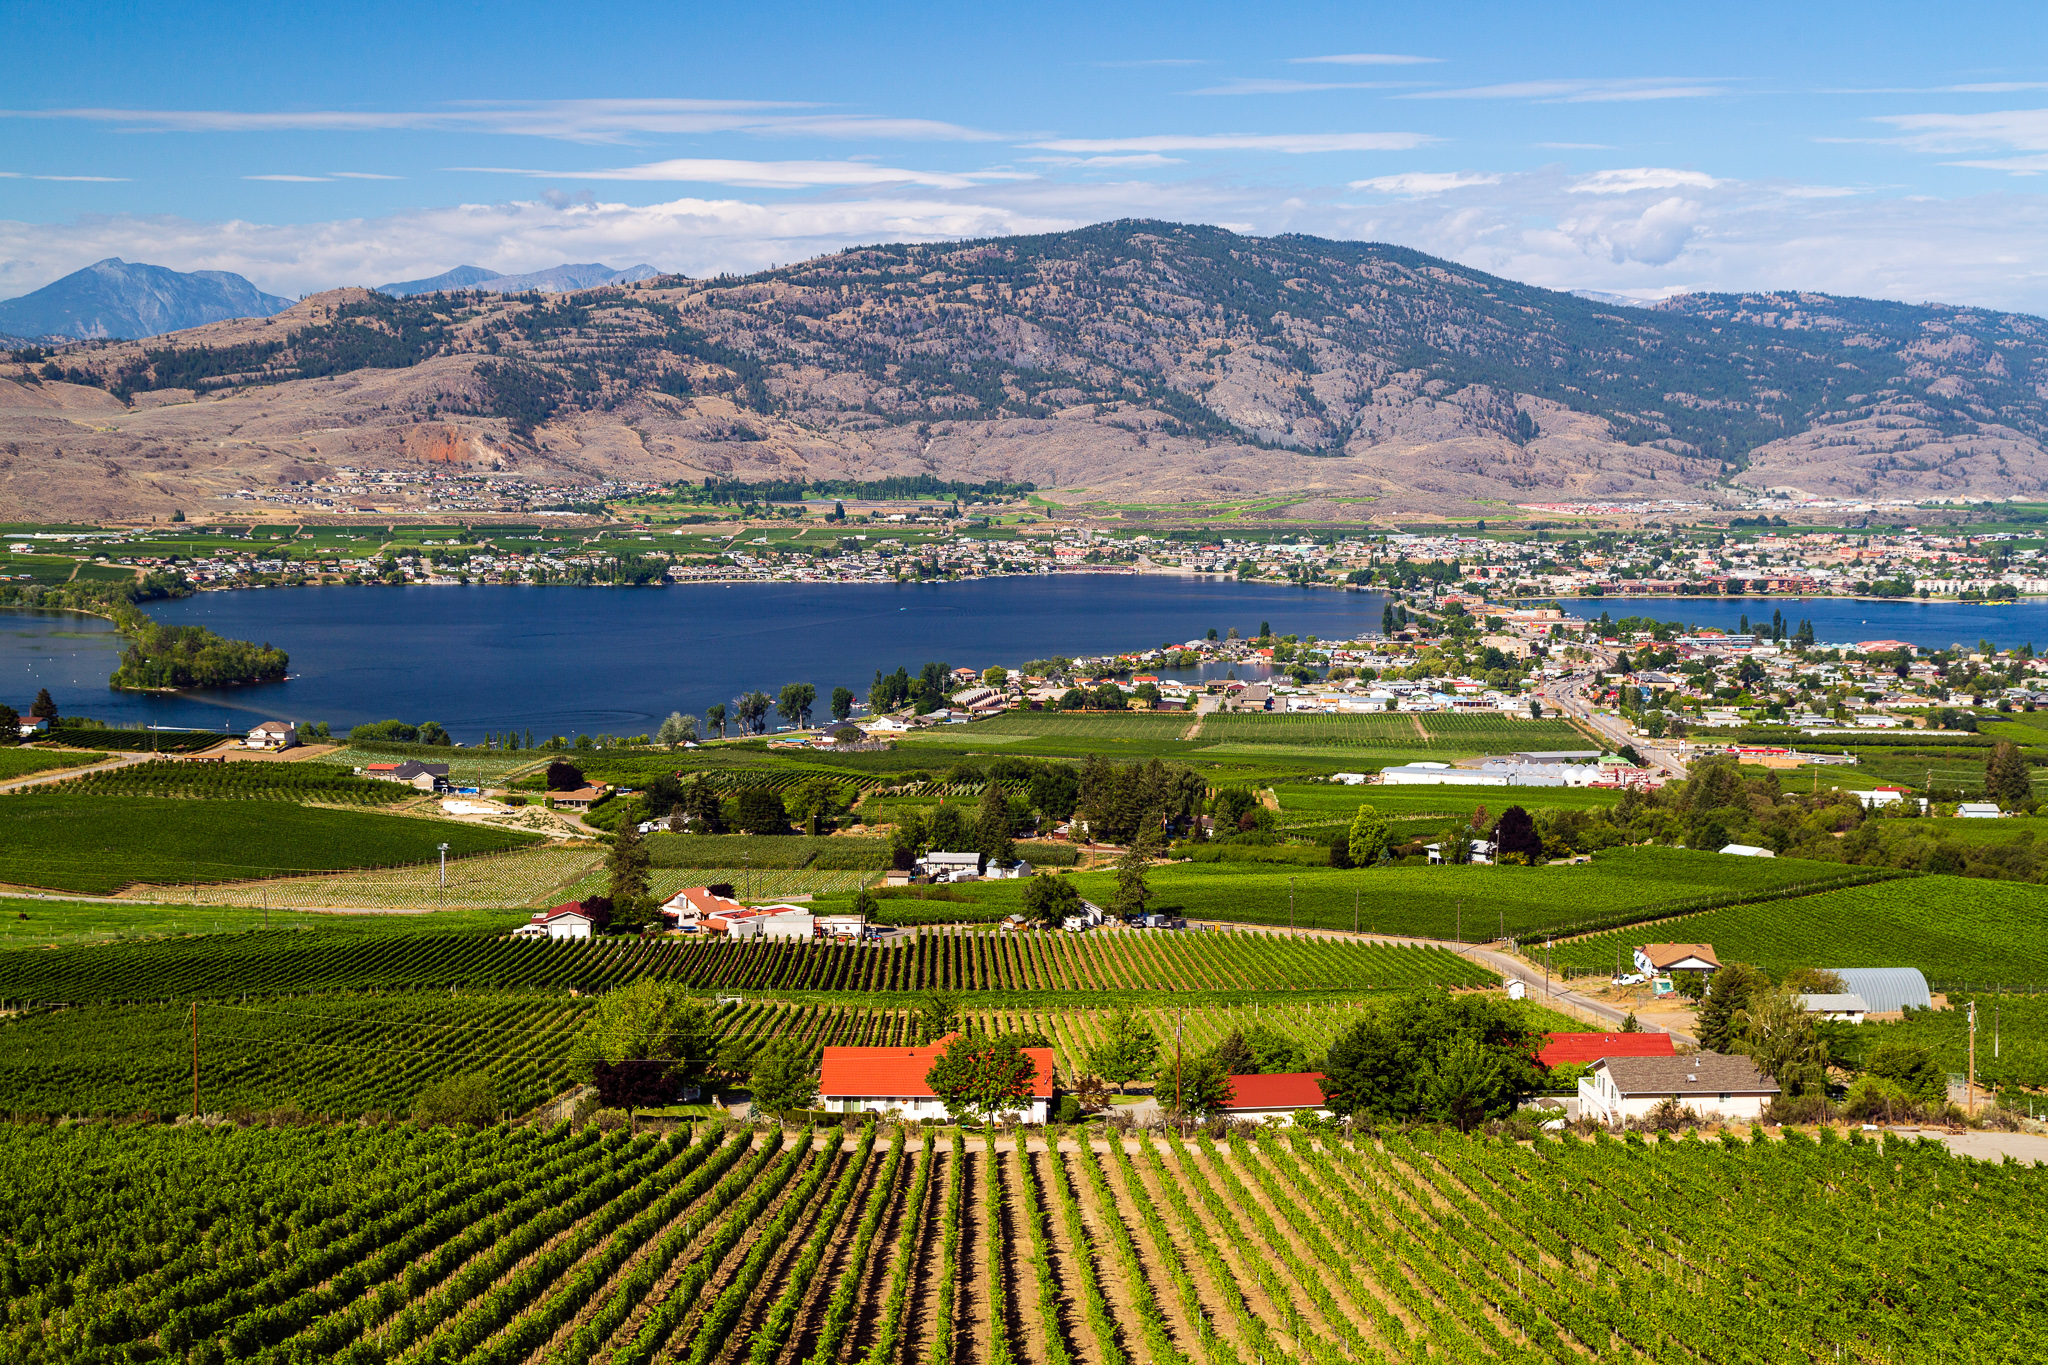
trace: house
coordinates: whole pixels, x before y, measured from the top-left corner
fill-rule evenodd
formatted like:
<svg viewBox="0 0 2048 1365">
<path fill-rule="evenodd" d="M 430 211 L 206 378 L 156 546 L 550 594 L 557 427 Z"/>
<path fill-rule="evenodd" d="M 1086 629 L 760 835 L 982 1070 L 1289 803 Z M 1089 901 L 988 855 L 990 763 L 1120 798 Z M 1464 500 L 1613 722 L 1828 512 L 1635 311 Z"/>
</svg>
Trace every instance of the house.
<svg viewBox="0 0 2048 1365">
<path fill-rule="evenodd" d="M 759 936 L 765 939 L 793 939 L 807 941 L 818 937 L 817 917 L 808 912 L 792 908 L 782 913 L 760 916 L 756 921 L 759 925 Z"/>
<path fill-rule="evenodd" d="M 933 850 L 919 860 L 918 868 L 934 882 L 973 880 L 981 875 L 984 857 L 978 852 L 948 852 Z"/>
<path fill-rule="evenodd" d="M 48 719 L 44 717 L 35 717 L 22 713 L 18 719 L 18 734 L 20 739 L 29 739 L 38 735 L 47 734 L 50 728 Z"/>
<path fill-rule="evenodd" d="M 425 791 L 433 791 L 448 787 L 449 764 L 427 764 L 413 759 L 400 762 L 384 762 L 368 764 L 356 769 L 357 775 L 375 779 L 403 783 Z"/>
<path fill-rule="evenodd" d="M 950 1035 L 922 1048 L 830 1046 L 823 1049 L 817 1101 L 820 1108 L 831 1112 L 896 1114 L 908 1119 L 943 1118 L 949 1114 L 945 1104 L 934 1095 L 924 1078 L 956 1035 Z M 1040 1125 L 1047 1120 L 1054 1084 L 1054 1054 L 1050 1048 L 1024 1048 L 1023 1053 L 1034 1062 L 1035 1074 L 1030 1096 L 1002 1116 Z"/>
<path fill-rule="evenodd" d="M 1241 1075 L 1230 1077 L 1230 1093 L 1221 1110 L 1230 1118 L 1257 1121 L 1272 1119 L 1291 1124 L 1297 1115 L 1307 1111 L 1319 1117 L 1330 1117 L 1321 1085 L 1323 1073 L 1308 1072 Z M 1164 1071 L 1155 1088 L 1171 1086 L 1170 1071 Z"/>
<path fill-rule="evenodd" d="M 1068 932 L 1080 932 L 1102 925 L 1106 919 L 1106 914 L 1100 906 L 1082 898 L 1079 913 L 1064 918 L 1062 922 L 1063 929 Z"/>
<path fill-rule="evenodd" d="M 1757 1120 L 1782 1090 L 1746 1057 L 1704 1052 L 1688 1056 L 1658 1057 L 1603 1057 L 1596 1062 L 1592 1073 L 1579 1081 L 1580 1115 L 1611 1124 L 1644 1117 L 1669 1098 L 1705 1117 Z"/>
<path fill-rule="evenodd" d="M 992 862 L 988 864 L 982 874 L 984 878 L 993 880 L 1014 879 L 1027 879 L 1034 875 L 1033 865 L 1021 858 L 1007 864 Z"/>
<path fill-rule="evenodd" d="M 249 730 L 244 742 L 246 748 L 254 750 L 282 750 L 297 746 L 300 741 L 295 725 L 289 722 L 265 721 Z"/>
<path fill-rule="evenodd" d="M 1545 1042 L 1538 1054 L 1538 1060 L 1546 1067 L 1597 1062 L 1603 1056 L 1638 1056 L 1669 1057 L 1675 1055 L 1672 1035 L 1659 1032 L 1619 1033 L 1551 1032 L 1544 1034 Z"/>
<path fill-rule="evenodd" d="M 1491 865 L 1492 861 L 1493 845 L 1488 840 L 1472 839 L 1470 843 L 1470 862 L 1475 865 Z M 1429 865 L 1439 865 L 1444 862 L 1442 843 L 1431 843 L 1424 846 Z"/>
<path fill-rule="evenodd" d="M 746 909 L 741 903 L 722 893 L 731 891 L 730 885 L 715 890 L 708 886 L 685 887 L 660 907 L 659 914 L 670 922 L 671 927 L 684 932 L 696 932 L 705 928 L 705 921 L 715 915 Z"/>
<path fill-rule="evenodd" d="M 747 905 L 723 893 L 733 890 L 729 885 L 686 887 L 661 906 L 659 912 L 678 932 L 698 932 L 737 940 L 755 937 L 809 939 L 815 937 L 818 929 L 810 910 L 793 904 Z"/>
<path fill-rule="evenodd" d="M 1634 963 L 1638 971 L 1647 976 L 1666 975 L 1677 972 L 1693 972 L 1705 978 L 1721 968 L 1710 944 L 1660 943 L 1643 945 L 1635 950 Z"/>
<path fill-rule="evenodd" d="M 569 902 L 533 916 L 530 922 L 515 929 L 512 936 L 518 938 L 584 939 L 591 938 L 598 926 L 596 918 L 578 902 Z"/>
<path fill-rule="evenodd" d="M 549 793 L 557 809 L 584 811 L 591 809 L 611 791 L 609 786 L 586 786 L 577 790 Z"/>
<path fill-rule="evenodd" d="M 1797 999 L 1803 1010 L 1823 1021 L 1861 1024 L 1869 1012 L 1869 1006 L 1861 996 L 1851 992 L 1834 993 L 1800 994 Z"/>
<path fill-rule="evenodd" d="M 1773 858 L 1777 855 L 1771 850 L 1755 846 L 1731 843 L 1722 847 L 1718 851 L 1725 855 L 1768 858 Z"/>
<path fill-rule="evenodd" d="M 1955 815 L 1962 818 L 1998 818 L 2003 814 L 1995 803 L 1983 802 L 1966 802 L 1958 804 Z"/>
</svg>

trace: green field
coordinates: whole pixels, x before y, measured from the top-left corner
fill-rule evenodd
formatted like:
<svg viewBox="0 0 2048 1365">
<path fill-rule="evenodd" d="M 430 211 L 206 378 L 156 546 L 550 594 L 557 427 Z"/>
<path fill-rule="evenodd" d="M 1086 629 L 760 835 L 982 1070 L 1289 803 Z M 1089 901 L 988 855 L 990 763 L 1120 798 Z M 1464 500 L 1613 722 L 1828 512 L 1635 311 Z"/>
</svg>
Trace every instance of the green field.
<svg viewBox="0 0 2048 1365">
<path fill-rule="evenodd" d="M 1076 738 L 1173 741 L 1181 739 L 1195 719 L 1187 713 L 1128 712 L 1124 713 L 1024 712 L 1012 711 L 970 724 L 969 733 L 973 738 L 1006 734 L 1051 739 Z M 951 727 L 938 733 L 948 740 L 956 739 Z"/>
<path fill-rule="evenodd" d="M 448 934 L 473 928 L 502 933 L 510 921 L 505 913 L 455 910 L 424 914 L 367 913 L 355 915 L 295 911 L 276 906 L 160 903 L 122 900 L 72 901 L 0 897 L 0 950 L 65 948 L 90 944 L 276 928 L 316 929 L 323 932 L 379 935 L 424 932 Z"/>
<path fill-rule="evenodd" d="M 2048 890 L 2034 885 L 1947 876 L 1923 876 L 1784 901 L 1718 909 L 1656 925 L 1655 929 L 1603 935 L 1555 946 L 1552 960 L 1573 970 L 1612 972 L 1618 947 L 1625 962 L 1631 947 L 1649 940 L 1711 943 L 1722 962 L 1747 962 L 1775 973 L 1797 967 L 1918 967 L 1939 990 L 1950 985 L 2048 991 Z"/>
<path fill-rule="evenodd" d="M 1518 721 L 1504 717 L 1441 713 L 1416 714 L 1218 713 L 1204 718 L 1199 740 L 1233 745 L 1260 744 L 1313 747 L 1324 746 L 1369 750 L 1417 751 L 1441 758 L 1530 751 L 1585 750 L 1598 747 L 1565 721 Z"/>
<path fill-rule="evenodd" d="M 485 786 L 503 784 L 511 776 L 524 770 L 544 767 L 549 760 L 561 756 L 574 764 L 581 756 L 575 753 L 554 754 L 533 750 L 508 751 L 457 747 L 407 746 L 417 752 L 398 753 L 345 747 L 318 755 L 309 761 L 352 769 L 374 763 L 399 762 L 415 757 L 427 762 L 449 764 L 449 780 L 455 785 Z"/>
<path fill-rule="evenodd" d="M 386 806 L 419 794 L 407 785 L 357 777 L 332 765 L 307 762 L 267 762 L 261 761 L 197 762 L 164 758 L 67 779 L 58 790 L 72 796 L 151 796 L 208 799 L 261 800 L 372 806 Z"/>
<path fill-rule="evenodd" d="M 338 869 L 432 861 L 439 843 L 449 843 L 452 857 L 532 843 L 536 836 L 450 822 L 261 802 L 185 800 L 138 797 L 88 797 L 32 792 L 0 798 L 0 883 L 90 894 L 107 894 L 133 882 L 204 883 Z"/>
<path fill-rule="evenodd" d="M 1480 806 L 1495 814 L 1514 804 L 1531 811 L 1568 809 L 1583 810 L 1605 809 L 1619 799 L 1616 790 L 1571 787 L 1539 788 L 1468 786 L 1404 786 L 1317 784 L 1276 784 L 1273 790 L 1289 823 L 1297 817 L 1349 818 L 1361 804 L 1369 804 L 1380 814 L 1397 817 L 1468 816 Z"/>
<path fill-rule="evenodd" d="M 1964 1074 L 1969 1064 L 1968 1004 L 1974 999 L 1979 1008 L 1977 1074 L 1980 1086 L 2048 1088 L 2048 995 L 1951 994 L 1947 998 L 1948 1009 L 1916 1012 L 1897 1022 L 1867 1022 L 1857 1028 L 1856 1044 L 1865 1059 L 1882 1042 L 1925 1048 L 1949 1073 Z M 2030 1101 L 2036 1114 L 2048 1112 L 2048 1105 L 2038 1098 L 2013 1096 L 2008 1100 L 2024 1109 Z"/>
<path fill-rule="evenodd" d="M 0 748 L 0 780 L 12 779 L 41 772 L 87 765 L 104 760 L 108 756 L 101 752 L 55 750 L 35 748 Z"/>
<path fill-rule="evenodd" d="M 761 868 L 806 868 L 879 871 L 888 865 L 889 846 L 886 840 L 856 837 L 827 837 L 667 834 L 649 834 L 647 844 L 655 868 L 717 869 L 750 866 Z"/>
</svg>

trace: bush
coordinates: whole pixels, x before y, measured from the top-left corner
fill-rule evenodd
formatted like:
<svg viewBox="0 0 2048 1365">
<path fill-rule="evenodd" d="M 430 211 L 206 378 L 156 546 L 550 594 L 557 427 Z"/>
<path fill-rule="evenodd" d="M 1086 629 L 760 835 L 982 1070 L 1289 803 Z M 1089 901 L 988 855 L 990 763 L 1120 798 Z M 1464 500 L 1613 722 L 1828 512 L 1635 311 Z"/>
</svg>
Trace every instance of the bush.
<svg viewBox="0 0 2048 1365">
<path fill-rule="evenodd" d="M 413 1110 L 412 1119 L 422 1126 L 468 1124 L 481 1127 L 497 1121 L 499 1109 L 497 1097 L 489 1079 L 479 1075 L 465 1075 L 447 1078 L 430 1086 L 419 1095 Z"/>
</svg>

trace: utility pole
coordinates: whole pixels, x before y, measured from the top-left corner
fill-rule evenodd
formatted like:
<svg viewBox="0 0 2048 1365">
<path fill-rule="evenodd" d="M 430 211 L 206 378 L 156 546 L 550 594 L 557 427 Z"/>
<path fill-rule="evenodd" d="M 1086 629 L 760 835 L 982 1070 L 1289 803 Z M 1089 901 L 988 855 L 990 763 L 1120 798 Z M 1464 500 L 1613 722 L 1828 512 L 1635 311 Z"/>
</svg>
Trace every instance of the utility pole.
<svg viewBox="0 0 2048 1365">
<path fill-rule="evenodd" d="M 445 842 L 438 845 L 439 855 L 439 884 L 445 888 L 446 882 L 446 856 L 451 845 Z"/>
<path fill-rule="evenodd" d="M 1289 921 L 1290 933 L 1294 932 L 1295 924 L 1294 895 L 1295 878 L 1290 877 L 1289 904 Z"/>
<path fill-rule="evenodd" d="M 191 1056 L 193 1096 L 192 1103 L 192 1117 L 195 1122 L 198 1118 L 200 1110 L 198 1035 L 198 1023 L 197 1002 L 193 1001 L 191 1008 Z"/>
<path fill-rule="evenodd" d="M 1459 898 L 1456 903 L 1456 909 L 1454 921 L 1454 939 L 1462 944 L 1462 912 L 1463 898 Z"/>
<path fill-rule="evenodd" d="M 1966 1081 L 1966 1113 L 1974 1117 L 1975 1110 L 1975 1061 L 1977 1022 L 1977 1006 L 1974 1000 L 1969 1004 L 1968 1027 L 1969 1036 L 1968 1051 L 1968 1069 Z"/>
</svg>

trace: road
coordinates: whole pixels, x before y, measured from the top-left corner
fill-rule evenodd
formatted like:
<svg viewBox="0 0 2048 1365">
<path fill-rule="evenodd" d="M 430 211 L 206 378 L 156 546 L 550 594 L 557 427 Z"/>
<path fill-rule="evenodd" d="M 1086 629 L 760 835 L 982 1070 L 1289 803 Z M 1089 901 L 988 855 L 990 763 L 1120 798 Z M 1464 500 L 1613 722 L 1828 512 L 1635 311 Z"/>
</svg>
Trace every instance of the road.
<svg viewBox="0 0 2048 1365">
<path fill-rule="evenodd" d="M 1591 680 L 1591 674 L 1574 674 L 1547 685 L 1542 692 L 1546 701 L 1562 713 L 1590 728 L 1616 750 L 1625 745 L 1633 745 L 1640 756 L 1649 764 L 1665 768 L 1674 776 L 1685 777 L 1688 768 L 1678 752 L 1642 737 L 1631 736 L 1625 724 L 1616 718 L 1597 713 L 1582 693 Z"/>
<path fill-rule="evenodd" d="M 137 763 L 149 761 L 158 756 L 147 752 L 120 754 L 108 760 L 85 766 L 44 771 L 0 783 L 0 794 L 16 792 L 41 785 L 65 781 L 91 773 L 110 771 Z"/>
</svg>

